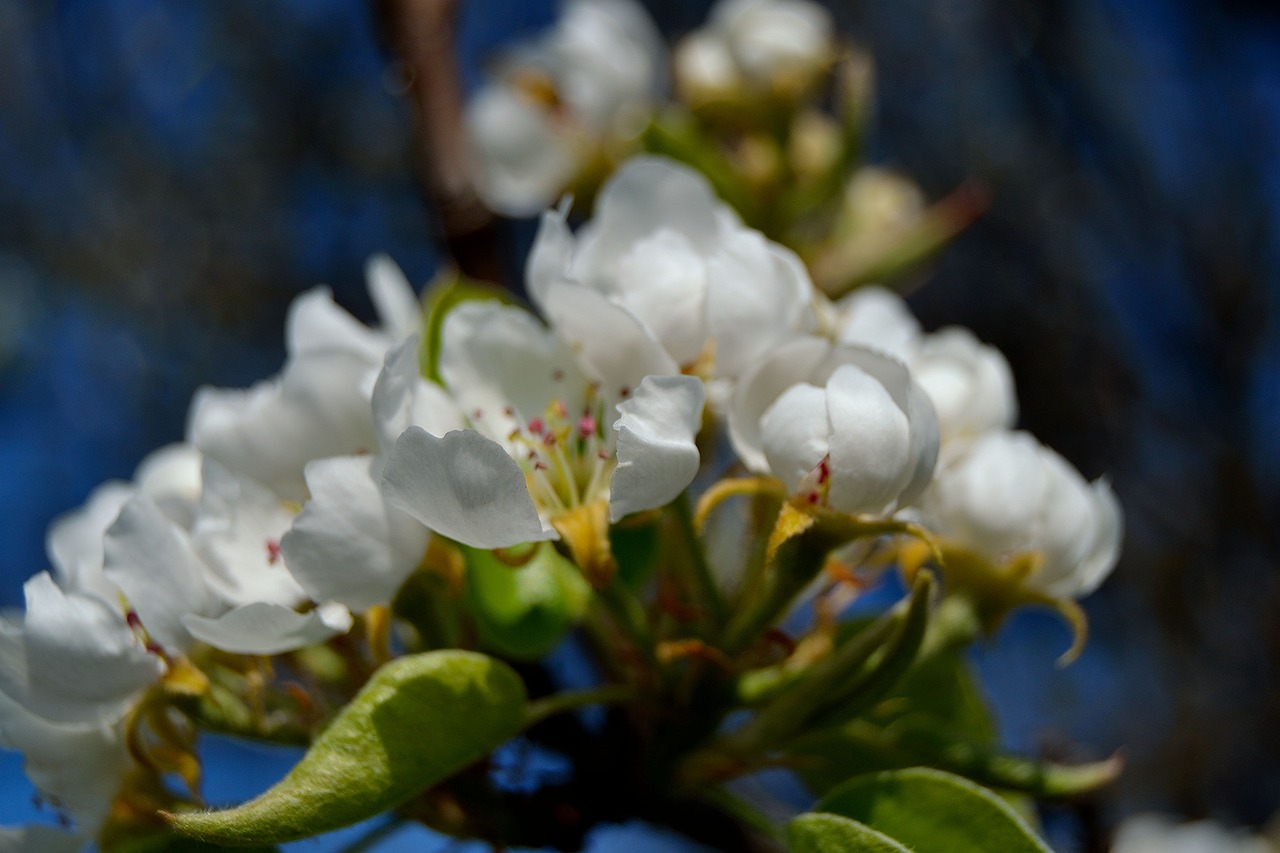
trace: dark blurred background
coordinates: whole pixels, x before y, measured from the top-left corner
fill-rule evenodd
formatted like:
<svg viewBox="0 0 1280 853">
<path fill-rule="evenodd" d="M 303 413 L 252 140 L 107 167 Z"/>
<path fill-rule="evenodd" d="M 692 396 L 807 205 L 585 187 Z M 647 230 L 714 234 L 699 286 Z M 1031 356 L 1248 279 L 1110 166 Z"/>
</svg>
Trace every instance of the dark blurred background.
<svg viewBox="0 0 1280 853">
<path fill-rule="evenodd" d="M 1128 771 L 1091 809 L 1049 812 L 1051 840 L 1064 853 L 1078 849 L 1091 832 L 1141 808 L 1260 826 L 1280 807 L 1280 302 L 1280 12 L 1190 0 L 900 0 L 838 5 L 841 27 L 879 61 L 873 159 L 911 173 L 934 199 L 974 176 L 992 191 L 990 212 L 955 243 L 911 302 L 928 329 L 960 322 L 1008 354 L 1018 382 L 1023 425 L 1092 476 L 1108 473 L 1127 512 L 1127 549 L 1113 578 L 1086 602 L 1094 633 L 1085 657 L 1064 671 L 1053 668 L 1067 631 L 1047 616 L 1022 614 L 978 656 L 984 679 L 1012 748 L 1060 757 L 1098 758 L 1124 746 Z M 20 607 L 22 581 L 46 567 L 44 528 L 107 477 L 126 477 L 149 450 L 182 437 L 187 402 L 199 384 L 246 385 L 279 369 L 285 307 L 296 293 L 323 282 L 359 317 L 371 315 L 361 268 L 371 252 L 388 251 L 418 285 L 435 269 L 435 226 L 412 170 L 412 115 L 367 3 L 356 0 L 111 0 L 28 0 L 0 4 L 0 603 Z M 548 0 L 464 0 L 460 50 L 468 85 L 496 44 L 552 20 Z M 282 774 L 290 759 L 217 743 L 210 747 L 211 798 L 231 799 Z M 0 755 L 0 825 L 34 815 L 17 755 Z M 654 0 L 648 5 L 671 35 L 700 24 L 709 3 Z M 617 832 L 597 840 L 599 850 L 651 849 L 676 842 Z M 422 832 L 402 842 L 430 850 L 447 844 Z"/>
</svg>

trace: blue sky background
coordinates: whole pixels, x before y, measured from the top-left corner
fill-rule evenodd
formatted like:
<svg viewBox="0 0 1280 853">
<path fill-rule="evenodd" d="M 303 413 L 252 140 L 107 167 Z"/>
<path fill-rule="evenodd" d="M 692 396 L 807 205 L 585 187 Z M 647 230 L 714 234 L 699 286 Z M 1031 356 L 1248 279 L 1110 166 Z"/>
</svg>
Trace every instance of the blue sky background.
<svg viewBox="0 0 1280 853">
<path fill-rule="evenodd" d="M 1280 314 L 1280 17 L 1245 4 L 1165 0 L 901 0 L 839 6 L 842 25 L 880 60 L 873 158 L 913 173 L 934 198 L 972 175 L 992 189 L 993 208 L 945 257 L 911 302 L 928 328 L 962 322 L 1009 354 L 1019 386 L 1023 424 L 1093 477 L 1108 472 L 1127 511 L 1126 556 L 1112 580 L 1087 602 L 1095 634 L 1085 657 L 1065 671 L 1052 666 L 1067 640 L 1064 628 L 1041 614 L 1020 615 L 977 659 L 1012 748 L 1098 758 L 1125 744 L 1131 771 L 1095 807 L 1104 824 L 1139 807 L 1260 824 L 1280 805 L 1280 619 Z M 127 477 L 146 451 L 181 437 L 187 402 L 199 384 L 246 385 L 280 366 L 284 309 L 294 294 L 323 282 L 358 316 L 370 315 L 361 269 L 370 253 L 387 250 L 419 284 L 433 271 L 432 223 L 408 166 L 410 121 L 365 4 L 351 0 L 164 2 L 157 0 L 33 0 L 0 5 L 0 604 L 20 606 L 22 581 L 44 568 L 43 529 L 105 478 Z M 507 36 L 551 20 L 549 2 L 464 2 L 464 70 L 474 84 L 480 59 Z M 228 800 L 269 784 L 291 759 L 217 741 L 208 745 L 210 798 Z M 0 824 L 34 815 L 17 755 L 0 753 Z M 670 32 L 697 24 L 707 3 L 652 2 Z M 1093 812 L 1055 815 L 1054 843 L 1070 851 Z M 635 827 L 594 839 L 597 850 L 654 849 Z M 419 829 L 375 849 L 433 849 Z M 299 850 L 339 849 L 332 839 L 297 845 Z"/>
</svg>

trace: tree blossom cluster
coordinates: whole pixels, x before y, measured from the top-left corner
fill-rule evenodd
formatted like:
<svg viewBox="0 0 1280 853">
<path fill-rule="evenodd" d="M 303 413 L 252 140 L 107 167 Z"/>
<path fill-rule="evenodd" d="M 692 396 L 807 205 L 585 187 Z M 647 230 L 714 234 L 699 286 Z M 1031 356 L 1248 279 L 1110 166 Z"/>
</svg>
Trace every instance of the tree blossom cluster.
<svg viewBox="0 0 1280 853">
<path fill-rule="evenodd" d="M 571 0 L 555 30 L 499 68 L 498 80 L 473 99 L 470 115 L 482 188 L 495 208 L 519 215 L 544 210 L 524 274 L 530 307 L 494 298 L 461 298 L 427 322 L 416 294 L 391 260 L 372 259 L 366 277 L 380 322 L 366 328 L 317 287 L 294 301 L 286 325 L 287 359 L 280 373 L 247 389 L 200 389 L 191 405 L 184 442 L 154 452 L 127 482 L 107 482 L 48 531 L 49 569 L 26 582 L 26 613 L 0 616 L 0 744 L 24 752 L 27 774 L 70 831 L 33 828 L 5 838 L 30 849 L 78 849 L 116 823 L 199 798 L 193 724 L 180 710 L 181 698 L 209 694 L 207 669 L 229 660 L 261 660 L 370 631 L 434 549 L 507 549 L 552 541 L 598 593 L 609 589 L 618 570 L 610 529 L 660 511 L 700 481 L 765 483 L 797 517 L 843 519 L 925 537 L 942 554 L 962 554 L 1043 600 L 1070 600 L 1094 590 L 1117 562 L 1121 513 L 1105 479 L 1090 483 L 1060 456 L 1019 430 L 1012 372 L 1003 355 L 961 327 L 925 332 L 893 290 L 865 285 L 834 299 L 816 286 L 801 255 L 747 223 L 706 176 L 684 164 L 614 144 L 643 128 L 665 83 L 664 47 L 642 10 L 625 0 Z M 677 86 L 702 94 L 731 90 L 795 99 L 827 71 L 836 50 L 827 13 L 799 0 L 728 0 L 677 50 Z M 599 186 L 591 216 L 571 221 L 571 202 L 544 209 L 601 157 L 621 162 Z M 867 216 L 866 194 L 899 199 L 899 182 L 868 171 L 842 201 Z M 191 790 L 160 794 L 176 774 Z"/>
<path fill-rule="evenodd" d="M 731 446 L 745 469 L 780 480 L 795 501 L 856 515 L 912 514 L 939 536 L 997 561 L 1036 551 L 1045 564 L 1029 581 L 1058 597 L 1085 594 L 1099 583 L 1117 558 L 1120 515 L 1105 481 L 1089 485 L 1058 455 L 1012 427 L 1017 412 L 1009 366 L 998 352 L 957 327 L 924 334 L 901 300 L 888 291 L 864 288 L 833 304 L 814 289 L 795 254 L 741 224 L 696 172 L 655 157 L 626 164 L 605 187 L 593 218 L 572 233 L 563 208 L 546 212 L 528 264 L 528 291 L 541 314 L 489 300 L 464 303 L 447 314 L 440 339 L 439 383 L 420 375 L 419 306 L 398 270 L 384 258 L 370 263 L 369 284 L 383 321 L 377 329 L 361 326 L 319 289 L 299 297 L 288 316 L 288 361 L 279 375 L 247 390 L 203 389 L 192 406 L 187 441 L 145 459 L 132 482 L 106 484 L 50 530 L 48 548 L 53 568 L 26 583 L 27 614 L 3 622 L 0 723 L 6 743 L 25 752 L 33 781 L 89 835 L 98 829 L 131 761 L 122 730 L 141 699 L 198 643 L 236 654 L 269 656 L 327 640 L 351 627 L 352 615 L 388 603 L 435 535 L 483 549 L 572 535 L 574 515 L 598 511 L 612 521 L 666 504 L 688 487 L 698 470 L 704 399 L 727 424 Z"/>
</svg>

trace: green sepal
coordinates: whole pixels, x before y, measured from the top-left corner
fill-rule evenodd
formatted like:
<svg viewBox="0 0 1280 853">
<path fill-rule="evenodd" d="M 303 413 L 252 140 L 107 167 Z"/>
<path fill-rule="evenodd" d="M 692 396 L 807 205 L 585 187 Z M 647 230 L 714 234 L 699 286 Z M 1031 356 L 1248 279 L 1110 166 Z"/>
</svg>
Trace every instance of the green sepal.
<svg viewBox="0 0 1280 853">
<path fill-rule="evenodd" d="M 498 551 L 462 547 L 467 566 L 466 577 L 467 595 L 483 647 L 516 659 L 533 660 L 544 656 L 576 625 L 587 609 L 592 596 L 592 588 L 576 565 L 560 554 L 549 541 Z"/>
<path fill-rule="evenodd" d="M 254 800 L 222 811 L 163 814 L 176 832 L 199 841 L 240 847 L 269 845 L 306 838 L 362 821 L 392 808 L 468 766 L 514 735 L 522 724 L 527 698 L 522 680 L 502 662 L 473 652 L 450 650 L 406 656 L 383 666 L 315 741 L 293 770 L 279 783 Z"/>
<path fill-rule="evenodd" d="M 787 830 L 788 849 L 794 853 L 913 853 L 910 849 L 888 837 L 861 823 L 838 815 L 819 813 L 808 813 L 799 816 L 791 821 Z"/>
<path fill-rule="evenodd" d="M 928 768 L 909 768 L 856 777 L 837 787 L 819 802 L 814 810 L 838 815 L 863 823 L 916 853 L 1047 853 L 1049 849 L 1011 806 L 993 792 L 958 776 Z"/>
</svg>

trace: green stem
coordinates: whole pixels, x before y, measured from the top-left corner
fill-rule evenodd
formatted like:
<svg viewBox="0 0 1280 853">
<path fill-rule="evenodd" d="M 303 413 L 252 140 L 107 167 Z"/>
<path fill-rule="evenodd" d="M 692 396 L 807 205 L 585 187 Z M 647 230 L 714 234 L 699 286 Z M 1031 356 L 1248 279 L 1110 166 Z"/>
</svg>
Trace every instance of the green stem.
<svg viewBox="0 0 1280 853">
<path fill-rule="evenodd" d="M 727 611 L 726 604 L 707 559 L 705 549 L 694 525 L 692 509 L 688 493 L 684 492 L 670 505 L 681 532 L 682 558 L 678 563 L 687 566 L 689 570 L 686 580 L 698 604 L 700 612 L 704 614 L 712 630 L 718 630 L 725 622 Z"/>
<path fill-rule="evenodd" d="M 657 664 L 656 645 L 648 623 L 648 618 L 643 605 L 625 584 L 615 577 L 605 587 L 596 590 L 596 597 L 608 611 L 615 621 L 628 636 L 648 665 L 656 670 Z"/>
<path fill-rule="evenodd" d="M 597 687 L 554 694 L 529 702 L 525 712 L 524 728 L 529 728 L 556 714 L 594 705 L 627 703 L 637 697 L 636 689 L 627 685 L 603 685 Z"/>
</svg>

